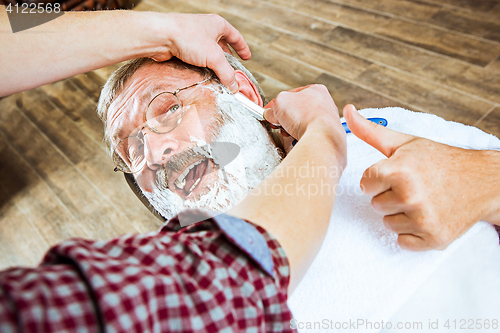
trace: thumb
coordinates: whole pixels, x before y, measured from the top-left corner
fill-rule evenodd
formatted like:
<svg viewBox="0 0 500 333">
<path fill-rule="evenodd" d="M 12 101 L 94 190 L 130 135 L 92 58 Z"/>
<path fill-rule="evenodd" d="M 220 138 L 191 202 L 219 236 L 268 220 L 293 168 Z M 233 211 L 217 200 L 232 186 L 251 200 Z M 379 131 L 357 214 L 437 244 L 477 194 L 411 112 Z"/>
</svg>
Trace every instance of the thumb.
<svg viewBox="0 0 500 333">
<path fill-rule="evenodd" d="M 391 157 L 395 153 L 397 149 L 415 138 L 414 136 L 394 131 L 370 121 L 361 116 L 352 104 L 349 104 L 344 107 L 343 112 L 345 118 L 348 126 L 352 133 L 362 140 L 375 148 L 381 152 L 387 157 Z"/>
</svg>

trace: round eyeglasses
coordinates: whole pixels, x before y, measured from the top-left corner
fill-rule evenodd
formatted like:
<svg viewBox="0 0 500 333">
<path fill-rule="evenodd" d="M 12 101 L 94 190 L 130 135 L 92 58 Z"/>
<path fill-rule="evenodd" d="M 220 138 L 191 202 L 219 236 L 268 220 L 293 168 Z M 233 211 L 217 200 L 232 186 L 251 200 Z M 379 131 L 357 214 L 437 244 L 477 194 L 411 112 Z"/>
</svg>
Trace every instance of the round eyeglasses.
<svg viewBox="0 0 500 333">
<path fill-rule="evenodd" d="M 172 131 L 179 125 L 186 110 L 186 108 L 178 96 L 179 91 L 180 92 L 212 80 L 217 77 L 211 77 L 202 81 L 190 85 L 186 87 L 176 89 L 174 92 L 162 92 L 158 94 L 148 103 L 144 117 L 145 122 L 143 126 L 135 130 L 128 136 L 121 140 L 113 149 L 112 156 L 115 165 L 114 172 L 120 171 L 126 173 L 134 174 L 142 171 L 146 165 L 146 161 L 144 153 L 144 140 L 143 129 L 147 127 L 154 133 L 159 134 L 164 134 Z"/>
</svg>

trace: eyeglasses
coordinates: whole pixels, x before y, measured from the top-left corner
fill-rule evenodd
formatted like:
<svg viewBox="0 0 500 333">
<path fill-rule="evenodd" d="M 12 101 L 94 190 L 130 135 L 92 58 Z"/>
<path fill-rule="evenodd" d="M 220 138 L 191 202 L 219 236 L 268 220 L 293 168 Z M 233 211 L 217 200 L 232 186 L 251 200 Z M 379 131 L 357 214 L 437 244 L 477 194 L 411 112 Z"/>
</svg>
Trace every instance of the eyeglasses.
<svg viewBox="0 0 500 333">
<path fill-rule="evenodd" d="M 176 89 L 174 92 L 162 92 L 158 94 L 148 103 L 145 114 L 145 122 L 143 126 L 137 129 L 124 139 L 120 140 L 113 150 L 112 157 L 115 164 L 114 172 L 120 171 L 126 173 L 134 174 L 142 171 L 146 163 L 144 152 L 144 140 L 143 129 L 147 127 L 153 132 L 157 134 L 164 134 L 172 131 L 179 125 L 186 109 L 178 96 L 179 91 L 180 92 L 212 80 L 217 77 L 212 77 L 185 87 Z"/>
</svg>

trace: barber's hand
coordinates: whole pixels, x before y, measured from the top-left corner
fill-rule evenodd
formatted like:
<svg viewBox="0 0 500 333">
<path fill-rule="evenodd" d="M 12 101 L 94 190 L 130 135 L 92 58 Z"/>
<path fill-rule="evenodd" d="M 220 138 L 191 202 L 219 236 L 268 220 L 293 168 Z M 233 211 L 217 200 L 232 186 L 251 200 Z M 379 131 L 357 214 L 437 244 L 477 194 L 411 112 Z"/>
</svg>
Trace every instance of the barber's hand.
<svg viewBox="0 0 500 333">
<path fill-rule="evenodd" d="M 311 85 L 297 88 L 278 94 L 277 97 L 265 106 L 266 110 L 264 114 L 265 119 L 272 124 L 280 125 L 289 135 L 298 140 L 300 139 L 308 128 L 314 127 L 314 130 L 323 130 L 336 136 L 340 142 L 345 142 L 345 132 L 341 126 L 338 109 L 325 86 L 321 85 Z"/>
<path fill-rule="evenodd" d="M 376 212 L 384 216 L 383 220 L 386 227 L 398 234 L 398 243 L 403 248 L 415 251 L 435 249 L 444 249 L 452 242 L 463 234 L 480 219 L 499 224 L 500 220 L 500 153 L 491 151 L 467 150 L 446 145 L 422 138 L 396 132 L 371 122 L 362 117 L 351 104 L 344 107 L 344 115 L 351 132 L 384 154 L 388 158 L 377 163 L 365 171 L 361 181 L 361 187 L 366 195 L 373 196 L 372 205 Z"/>
<path fill-rule="evenodd" d="M 166 61 L 172 57 L 176 57 L 187 63 L 200 67 L 207 67 L 213 69 L 221 82 L 233 92 L 238 91 L 238 85 L 235 79 L 234 70 L 224 57 L 224 52 L 231 53 L 228 44 L 232 47 L 242 59 L 246 60 L 250 58 L 251 54 L 248 46 L 239 32 L 221 16 L 214 14 L 185 14 L 171 13 L 167 14 L 153 13 L 147 13 L 154 16 L 154 22 L 159 29 L 155 36 L 160 39 L 156 42 L 158 46 L 154 53 L 147 56 L 159 61 Z"/>
</svg>

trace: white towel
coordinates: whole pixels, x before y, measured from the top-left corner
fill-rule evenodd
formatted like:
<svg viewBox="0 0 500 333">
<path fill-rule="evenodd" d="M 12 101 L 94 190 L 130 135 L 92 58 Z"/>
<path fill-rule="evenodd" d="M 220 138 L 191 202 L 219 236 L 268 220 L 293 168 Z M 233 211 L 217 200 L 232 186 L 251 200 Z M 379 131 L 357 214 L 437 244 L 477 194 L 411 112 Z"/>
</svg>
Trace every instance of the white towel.
<svg viewBox="0 0 500 333">
<path fill-rule="evenodd" d="M 374 212 L 370 204 L 371 197 L 362 194 L 359 185 L 364 170 L 386 156 L 351 134 L 347 134 L 348 165 L 339 182 L 340 193 L 337 197 L 330 225 L 321 250 L 300 284 L 289 299 L 288 303 L 295 319 L 295 324 L 301 322 L 304 328 L 317 322 L 321 324 L 313 329 L 303 329 L 298 331 L 311 332 L 333 331 L 332 326 L 343 324 L 342 332 L 356 331 L 371 332 L 379 331 L 376 327 L 369 329 L 357 329 L 344 324 L 361 319 L 375 322 L 388 321 L 429 277 L 458 249 L 469 246 L 469 240 L 475 235 L 482 237 L 490 248 L 498 247 L 498 238 L 493 227 L 485 222 L 479 222 L 464 235 L 443 251 L 411 252 L 400 249 L 397 243 L 397 236 L 386 229 L 380 216 Z M 474 127 L 447 121 L 434 115 L 412 112 L 401 108 L 361 109 L 360 114 L 366 117 L 381 117 L 387 119 L 389 129 L 426 138 L 458 147 L 484 149 L 500 149 L 500 139 L 485 133 Z M 470 251 L 474 251 L 472 244 Z"/>
</svg>

